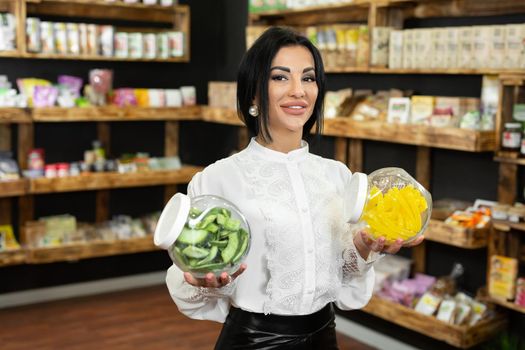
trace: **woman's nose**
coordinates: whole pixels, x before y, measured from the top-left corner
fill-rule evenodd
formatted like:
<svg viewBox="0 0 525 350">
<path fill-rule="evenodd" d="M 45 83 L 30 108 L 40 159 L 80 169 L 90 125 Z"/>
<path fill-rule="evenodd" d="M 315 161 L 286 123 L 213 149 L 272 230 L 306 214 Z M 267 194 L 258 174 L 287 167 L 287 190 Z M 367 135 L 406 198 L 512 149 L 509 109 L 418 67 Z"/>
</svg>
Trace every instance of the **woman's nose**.
<svg viewBox="0 0 525 350">
<path fill-rule="evenodd" d="M 292 79 L 291 82 L 290 92 L 290 96 L 296 97 L 297 98 L 301 98 L 305 96 L 305 91 L 301 79 Z"/>
</svg>

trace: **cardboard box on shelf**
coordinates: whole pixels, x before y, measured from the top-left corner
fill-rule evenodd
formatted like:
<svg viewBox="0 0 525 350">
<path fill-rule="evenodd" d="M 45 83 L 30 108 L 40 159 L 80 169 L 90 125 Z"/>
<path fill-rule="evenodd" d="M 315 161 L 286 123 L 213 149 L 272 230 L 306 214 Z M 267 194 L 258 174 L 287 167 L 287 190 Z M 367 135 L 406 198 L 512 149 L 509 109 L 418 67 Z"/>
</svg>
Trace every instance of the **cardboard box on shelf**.
<svg viewBox="0 0 525 350">
<path fill-rule="evenodd" d="M 369 33 L 369 29 L 367 25 L 362 25 L 358 27 L 359 34 L 358 39 L 357 58 L 356 67 L 369 67 L 370 48 Z"/>
<path fill-rule="evenodd" d="M 371 62 L 371 66 L 386 67 L 388 63 L 389 45 L 391 27 L 374 27 L 372 30 L 372 39 Z"/>
<path fill-rule="evenodd" d="M 489 62 L 491 55 L 491 48 L 493 40 L 494 34 L 494 26 L 474 26 L 472 29 L 472 36 L 473 44 L 472 48 L 473 68 L 479 69 L 487 68 L 491 65 Z"/>
<path fill-rule="evenodd" d="M 419 96 L 415 95 L 411 97 L 411 108 L 410 123 L 415 124 L 429 124 L 429 120 L 432 115 L 434 110 L 435 100 L 435 96 Z"/>
<path fill-rule="evenodd" d="M 518 263 L 517 259 L 496 255 L 490 257 L 490 264 L 488 288 L 490 296 L 502 299 L 514 299 L 516 290 L 516 281 L 518 270 Z"/>
<path fill-rule="evenodd" d="M 401 30 L 391 30 L 390 33 L 389 45 L 388 66 L 391 69 L 398 69 L 403 68 L 403 50 L 404 46 L 403 44 L 404 32 Z"/>
<path fill-rule="evenodd" d="M 430 68 L 435 68 L 439 69 L 446 68 L 447 48 L 447 42 L 446 38 L 447 34 L 447 30 L 440 28 L 434 28 L 431 32 L 432 51 L 430 63 Z"/>
<path fill-rule="evenodd" d="M 503 25 L 494 25 L 492 31 L 492 38 L 490 50 L 490 58 L 488 61 L 488 65 L 490 68 L 494 68 L 498 69 L 505 68 L 504 64 L 505 58 L 505 50 L 506 36 L 507 26 Z"/>
<path fill-rule="evenodd" d="M 472 27 L 461 27 L 458 31 L 458 40 L 459 38 L 457 68 L 473 68 L 472 64 L 473 58 L 473 31 Z"/>
<path fill-rule="evenodd" d="M 525 55 L 525 24 L 511 24 L 506 26 L 505 49 L 503 66 L 510 69 L 521 68 L 525 67 L 525 62 L 523 62 L 523 55 Z"/>
<path fill-rule="evenodd" d="M 459 40 L 459 29 L 456 27 L 450 27 L 445 29 L 445 38 L 446 44 L 445 59 L 444 68 L 451 69 L 458 67 L 458 62 Z"/>
<path fill-rule="evenodd" d="M 415 67 L 414 64 L 414 29 L 403 30 L 403 67 L 401 68 L 407 69 L 411 69 Z"/>
</svg>

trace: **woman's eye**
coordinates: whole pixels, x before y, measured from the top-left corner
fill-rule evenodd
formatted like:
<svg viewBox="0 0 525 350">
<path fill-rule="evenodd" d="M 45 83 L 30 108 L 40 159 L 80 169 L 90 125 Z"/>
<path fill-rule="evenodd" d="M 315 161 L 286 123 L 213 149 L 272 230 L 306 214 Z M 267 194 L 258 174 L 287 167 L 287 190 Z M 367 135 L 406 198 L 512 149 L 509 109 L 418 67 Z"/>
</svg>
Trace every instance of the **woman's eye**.
<svg viewBox="0 0 525 350">
<path fill-rule="evenodd" d="M 309 82 L 314 82 L 316 81 L 314 76 L 305 76 L 303 79 L 304 81 Z"/>
<path fill-rule="evenodd" d="M 279 81 L 283 81 L 287 79 L 284 75 L 275 75 L 271 77 L 272 80 Z"/>
</svg>

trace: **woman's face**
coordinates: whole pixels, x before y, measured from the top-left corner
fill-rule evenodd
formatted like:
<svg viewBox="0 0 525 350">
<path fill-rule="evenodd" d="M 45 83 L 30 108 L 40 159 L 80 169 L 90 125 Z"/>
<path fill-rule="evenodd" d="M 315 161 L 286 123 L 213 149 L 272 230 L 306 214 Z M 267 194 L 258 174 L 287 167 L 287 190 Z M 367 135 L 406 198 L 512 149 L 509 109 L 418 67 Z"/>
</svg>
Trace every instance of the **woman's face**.
<svg viewBox="0 0 525 350">
<path fill-rule="evenodd" d="M 280 49 L 277 53 L 272 61 L 268 86 L 269 98 L 269 127 L 272 137 L 290 132 L 302 132 L 303 126 L 311 116 L 318 94 L 318 87 L 316 81 L 314 58 L 308 49 L 302 46 L 288 46 Z"/>
</svg>

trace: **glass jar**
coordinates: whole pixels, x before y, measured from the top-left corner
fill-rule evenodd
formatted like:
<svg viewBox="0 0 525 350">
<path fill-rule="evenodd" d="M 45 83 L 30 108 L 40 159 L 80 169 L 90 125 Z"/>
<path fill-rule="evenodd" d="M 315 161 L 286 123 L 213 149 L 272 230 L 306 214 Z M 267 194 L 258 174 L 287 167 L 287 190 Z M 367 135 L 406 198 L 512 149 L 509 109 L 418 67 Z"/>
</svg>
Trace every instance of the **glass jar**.
<svg viewBox="0 0 525 350">
<path fill-rule="evenodd" d="M 368 175 L 361 173 L 354 173 L 350 181 L 345 188 L 345 195 L 344 212 L 349 218 L 348 223 L 357 224 L 360 229 L 366 231 L 373 240 L 383 236 L 387 244 L 391 244 L 398 239 L 402 239 L 404 245 L 411 242 L 424 233 L 430 219 L 432 207 L 432 199 L 430 193 L 404 170 L 400 168 L 390 167 L 377 170 Z"/>
<path fill-rule="evenodd" d="M 504 123 L 504 129 L 502 135 L 502 148 L 508 151 L 519 151 L 521 146 L 521 140 L 522 128 L 520 123 Z"/>
<path fill-rule="evenodd" d="M 249 251 L 251 237 L 248 223 L 238 208 L 224 198 L 212 195 L 204 195 L 191 198 L 181 193 L 177 193 L 168 202 L 161 214 L 154 235 L 154 244 L 167 250 L 173 262 L 183 271 L 192 273 L 196 278 L 203 278 L 207 273 L 211 272 L 218 276 L 224 271 L 230 274 L 236 272 Z"/>
</svg>

